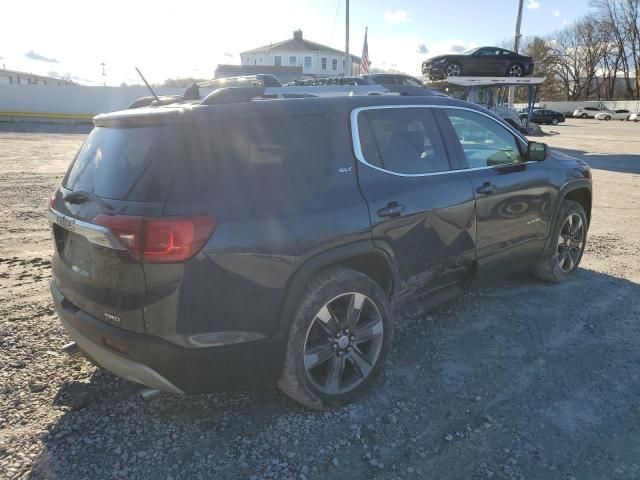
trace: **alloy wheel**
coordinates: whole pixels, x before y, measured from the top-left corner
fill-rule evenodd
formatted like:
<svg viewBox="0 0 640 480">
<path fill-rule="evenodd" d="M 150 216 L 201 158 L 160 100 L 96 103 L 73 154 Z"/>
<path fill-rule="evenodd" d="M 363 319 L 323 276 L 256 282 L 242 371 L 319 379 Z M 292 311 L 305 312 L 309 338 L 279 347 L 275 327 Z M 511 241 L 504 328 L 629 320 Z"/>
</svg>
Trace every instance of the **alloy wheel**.
<svg viewBox="0 0 640 480">
<path fill-rule="evenodd" d="M 521 66 L 516 64 L 517 65 L 512 65 L 509 70 L 509 76 L 514 77 L 521 77 L 523 72 Z"/>
<path fill-rule="evenodd" d="M 362 383 L 371 373 L 379 358 L 383 342 L 384 329 L 382 317 L 375 303 L 368 297 L 361 293 L 352 292 L 340 295 L 327 302 L 316 314 L 307 332 L 304 347 L 304 366 L 308 378 L 315 387 L 323 393 L 333 395 L 342 394 L 352 390 Z"/>
<path fill-rule="evenodd" d="M 446 71 L 446 75 L 449 77 L 456 77 L 461 75 L 461 68 L 459 64 L 454 63 L 447 66 Z"/>
<path fill-rule="evenodd" d="M 567 273 L 573 270 L 579 261 L 584 246 L 585 234 L 585 230 L 583 221 L 580 215 L 576 213 L 572 213 L 567 218 L 562 226 L 558 240 L 557 249 L 557 262 L 559 267 L 563 272 Z"/>
</svg>

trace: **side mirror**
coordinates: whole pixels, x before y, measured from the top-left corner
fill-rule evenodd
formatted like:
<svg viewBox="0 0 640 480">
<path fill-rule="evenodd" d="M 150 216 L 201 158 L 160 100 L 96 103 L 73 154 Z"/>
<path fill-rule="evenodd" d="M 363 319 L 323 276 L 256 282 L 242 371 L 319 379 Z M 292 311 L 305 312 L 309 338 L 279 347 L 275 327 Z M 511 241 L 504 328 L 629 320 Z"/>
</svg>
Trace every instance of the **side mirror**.
<svg viewBox="0 0 640 480">
<path fill-rule="evenodd" d="M 538 142 L 529 142 L 527 150 L 528 161 L 543 161 L 547 158 L 548 154 L 548 148 L 547 144 Z"/>
</svg>

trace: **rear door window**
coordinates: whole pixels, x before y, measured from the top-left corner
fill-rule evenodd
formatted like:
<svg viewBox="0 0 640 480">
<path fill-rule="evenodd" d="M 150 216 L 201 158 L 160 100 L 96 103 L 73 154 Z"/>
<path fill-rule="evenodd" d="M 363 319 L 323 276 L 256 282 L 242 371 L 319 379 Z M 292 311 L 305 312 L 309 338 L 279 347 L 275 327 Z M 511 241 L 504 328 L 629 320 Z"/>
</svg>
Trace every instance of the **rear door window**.
<svg viewBox="0 0 640 480">
<path fill-rule="evenodd" d="M 231 197 L 241 195 L 247 198 L 259 199 L 275 195 L 285 195 L 289 192 L 319 188 L 327 183 L 332 149 L 327 118 L 322 115 L 301 115 L 297 116 L 280 116 L 223 120 L 196 124 L 196 133 L 190 135 L 187 149 L 189 158 L 177 172 L 170 199 L 178 201 L 224 196 Z"/>
<path fill-rule="evenodd" d="M 449 170 L 450 166 L 438 127 L 430 109 L 426 108 L 398 108 L 386 109 L 382 108 L 361 111 L 357 118 L 358 133 L 361 153 L 365 162 L 376 167 L 395 173 L 404 174 L 423 174 L 441 172 Z"/>
<path fill-rule="evenodd" d="M 87 190 L 101 197 L 120 200 L 141 201 L 164 201 L 169 191 L 173 169 L 182 154 L 183 138 L 181 127 L 174 125 L 121 128 L 98 127 L 93 130 L 78 153 L 63 182 L 63 186 L 70 190 Z"/>
</svg>

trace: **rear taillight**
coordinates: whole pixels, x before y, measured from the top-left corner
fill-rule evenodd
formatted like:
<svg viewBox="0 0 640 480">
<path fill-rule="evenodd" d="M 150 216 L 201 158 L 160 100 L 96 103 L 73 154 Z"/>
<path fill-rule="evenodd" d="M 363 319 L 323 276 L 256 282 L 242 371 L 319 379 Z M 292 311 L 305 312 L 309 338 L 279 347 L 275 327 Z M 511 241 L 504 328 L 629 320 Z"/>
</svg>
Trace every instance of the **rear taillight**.
<svg viewBox="0 0 640 480">
<path fill-rule="evenodd" d="M 178 217 L 150 218 L 138 216 L 108 215 L 99 215 L 94 219 L 95 223 L 107 227 L 133 256 L 147 263 L 167 263 L 184 261 L 197 254 L 210 237 L 215 229 L 215 221 L 211 216 L 205 215 Z"/>
</svg>

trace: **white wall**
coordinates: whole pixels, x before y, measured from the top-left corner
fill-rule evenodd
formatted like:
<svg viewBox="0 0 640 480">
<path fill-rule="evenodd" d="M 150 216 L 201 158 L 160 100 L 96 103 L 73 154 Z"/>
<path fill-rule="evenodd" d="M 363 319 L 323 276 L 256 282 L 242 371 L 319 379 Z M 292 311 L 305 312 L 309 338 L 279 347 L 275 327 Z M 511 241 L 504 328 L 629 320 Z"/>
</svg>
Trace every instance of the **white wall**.
<svg viewBox="0 0 640 480">
<path fill-rule="evenodd" d="M 640 101 L 636 100 L 626 101 L 586 101 L 568 102 L 564 101 L 556 102 L 551 101 L 549 102 L 536 102 L 536 108 L 544 108 L 554 110 L 563 113 L 567 113 L 572 112 L 579 107 L 584 106 L 591 106 L 600 107 L 601 105 L 609 109 L 626 109 L 632 112 L 640 112 Z M 515 104 L 514 107 L 518 109 L 527 107 L 527 104 Z"/>
<path fill-rule="evenodd" d="M 0 117 L 15 117 L 7 113 L 19 113 L 28 114 L 39 113 L 43 114 L 92 115 L 124 109 L 136 99 L 150 95 L 149 90 L 144 87 L 96 87 L 74 86 L 26 85 L 0 85 Z M 159 95 L 183 94 L 185 89 L 181 88 L 158 88 L 153 90 Z"/>
</svg>

